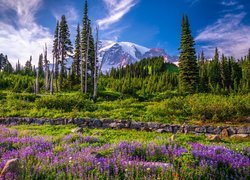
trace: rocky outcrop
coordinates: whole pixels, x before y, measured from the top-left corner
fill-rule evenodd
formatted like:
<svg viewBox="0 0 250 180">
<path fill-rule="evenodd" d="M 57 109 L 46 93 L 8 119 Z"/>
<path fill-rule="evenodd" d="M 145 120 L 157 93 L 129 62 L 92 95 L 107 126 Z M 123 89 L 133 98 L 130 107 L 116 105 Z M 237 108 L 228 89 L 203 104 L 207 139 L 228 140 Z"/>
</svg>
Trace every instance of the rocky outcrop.
<svg viewBox="0 0 250 180">
<path fill-rule="evenodd" d="M 38 125 L 48 124 L 55 125 L 61 125 L 74 124 L 82 128 L 86 127 L 91 128 L 101 128 L 124 129 L 132 129 L 140 131 L 154 131 L 160 133 L 192 133 L 196 134 L 217 135 L 222 138 L 233 137 L 250 137 L 250 126 L 197 126 L 185 124 L 181 125 L 164 124 L 153 122 L 137 122 L 129 120 L 122 120 L 100 119 L 96 119 L 74 118 L 58 118 L 54 119 L 40 118 L 31 118 L 11 117 L 6 118 L 0 118 L 0 124 L 5 125 L 37 124 Z"/>
<path fill-rule="evenodd" d="M 19 161 L 16 157 L 16 159 L 13 159 L 9 160 L 6 162 L 4 167 L 2 171 L 1 170 L 0 179 L 5 179 L 5 175 L 9 173 L 11 173 L 16 176 L 18 176 L 19 172 Z M 17 179 L 19 178 L 15 178 L 13 179 Z"/>
</svg>

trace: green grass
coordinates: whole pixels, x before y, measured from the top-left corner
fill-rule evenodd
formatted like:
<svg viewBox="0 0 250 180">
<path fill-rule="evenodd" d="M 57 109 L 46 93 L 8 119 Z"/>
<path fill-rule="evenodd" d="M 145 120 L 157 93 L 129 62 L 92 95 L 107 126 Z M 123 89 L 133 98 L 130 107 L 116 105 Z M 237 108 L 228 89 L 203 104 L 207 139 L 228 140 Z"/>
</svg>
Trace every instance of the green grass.
<svg viewBox="0 0 250 180">
<path fill-rule="evenodd" d="M 3 92 L 0 92 L 0 117 L 25 117 L 68 118 L 74 117 L 87 118 L 104 118 L 130 120 L 147 122 L 151 121 L 155 122 L 183 124 L 184 122 L 196 124 L 199 123 L 206 123 L 222 124 L 229 121 L 233 124 L 250 123 L 244 120 L 250 116 L 250 94 L 240 95 L 236 95 L 232 94 L 228 96 L 223 95 L 205 94 L 181 95 L 175 92 L 155 95 L 153 99 L 145 101 L 131 97 L 124 97 L 116 93 L 112 94 L 112 92 L 103 92 L 99 99 L 95 102 L 87 97 L 78 93 L 67 93 L 57 94 L 53 96 L 47 95 L 37 95 L 26 93 L 11 93 L 7 91 Z"/>
<path fill-rule="evenodd" d="M 102 129 L 94 129 L 84 128 L 83 136 L 90 136 L 97 137 L 101 141 L 94 145 L 101 145 L 105 143 L 111 144 L 115 144 L 123 141 L 132 142 L 137 141 L 135 142 L 148 143 L 153 142 L 157 144 L 161 144 L 168 141 L 172 134 L 168 133 L 161 134 L 156 132 L 151 132 L 131 130 L 124 130 Z M 57 141 L 64 137 L 65 135 L 72 134 L 71 130 L 75 128 L 75 125 L 59 125 L 55 126 L 49 125 L 44 125 L 40 126 L 36 125 L 21 125 L 19 126 L 12 126 L 9 128 L 18 130 L 21 136 L 44 136 L 52 139 L 55 141 Z M 175 141 L 183 145 L 183 146 L 187 146 L 191 142 L 198 142 L 204 144 L 209 144 L 224 145 L 228 147 L 236 149 L 245 146 L 246 148 L 250 146 L 250 138 L 238 139 L 227 139 L 217 143 L 213 142 L 207 140 L 205 135 L 186 134 L 177 134 L 177 137 Z"/>
</svg>

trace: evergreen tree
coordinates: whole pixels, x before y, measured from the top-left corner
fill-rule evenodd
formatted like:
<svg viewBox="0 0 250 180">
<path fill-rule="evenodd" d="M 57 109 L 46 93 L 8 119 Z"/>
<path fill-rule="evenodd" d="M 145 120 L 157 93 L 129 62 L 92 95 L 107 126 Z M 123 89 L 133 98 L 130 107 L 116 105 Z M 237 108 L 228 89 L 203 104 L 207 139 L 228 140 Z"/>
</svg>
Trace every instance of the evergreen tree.
<svg viewBox="0 0 250 180">
<path fill-rule="evenodd" d="M 92 89 L 93 91 L 94 83 L 95 67 L 96 64 L 95 63 L 95 46 L 94 39 L 92 34 L 92 30 L 90 24 L 90 20 L 89 22 L 89 45 L 88 56 L 89 66 L 88 70 L 89 69 L 91 74 L 90 75 L 91 80 L 90 83 L 91 81 L 90 87 L 92 87 L 91 91 Z M 93 94 L 92 92 L 91 94 Z"/>
<path fill-rule="evenodd" d="M 54 73 L 55 81 L 56 90 L 58 93 L 58 83 L 59 69 L 60 53 L 59 35 L 59 21 L 57 21 L 57 23 L 54 35 L 53 48 L 52 52 L 53 54 L 53 59 L 55 62 L 53 64 L 55 63 L 55 65 L 53 69 L 54 69 Z"/>
<path fill-rule="evenodd" d="M 250 88 L 250 48 L 248 54 L 242 64 L 242 79 L 243 87 L 242 87 L 245 92 L 249 92 Z"/>
<path fill-rule="evenodd" d="M 60 24 L 59 37 L 60 49 L 61 57 L 60 66 L 61 64 L 60 75 L 60 82 L 59 86 L 61 91 L 62 89 L 63 80 L 66 78 L 67 74 L 66 76 L 65 62 L 67 57 L 72 55 L 69 55 L 73 53 L 72 50 L 73 49 L 72 46 L 70 39 L 70 34 L 69 29 L 65 15 L 64 14 L 61 18 Z"/>
<path fill-rule="evenodd" d="M 80 79 L 81 69 L 81 44 L 80 27 L 78 23 L 77 29 L 77 33 L 75 41 L 75 46 L 74 57 L 72 65 L 72 75 L 74 80 L 77 80 L 78 83 Z"/>
<path fill-rule="evenodd" d="M 89 37 L 89 33 L 88 31 L 89 27 L 88 10 L 88 5 L 87 0 L 85 0 L 84 10 L 84 14 L 82 24 L 81 42 L 81 47 L 82 59 L 81 66 L 82 64 L 81 73 L 81 91 L 86 93 L 87 87 L 87 79 L 88 57 L 88 51 Z"/>
<path fill-rule="evenodd" d="M 25 74 L 28 75 L 32 75 L 32 71 L 33 73 L 32 68 L 32 56 L 30 56 L 30 60 L 26 61 L 24 69 Z"/>
<path fill-rule="evenodd" d="M 19 73 L 21 71 L 21 67 L 19 59 L 16 66 L 16 73 Z"/>
<path fill-rule="evenodd" d="M 217 47 L 215 50 L 215 54 L 213 59 L 210 64 L 209 77 L 209 81 L 211 85 L 213 91 L 215 91 L 216 87 L 218 89 L 220 89 L 221 83 L 222 82 L 221 79 L 221 69 L 219 59 L 219 52 Z"/>
<path fill-rule="evenodd" d="M 180 86 L 182 90 L 191 93 L 193 93 L 197 91 L 198 81 L 198 72 L 199 74 L 198 68 L 195 49 L 194 47 L 195 43 L 191 34 L 190 23 L 189 25 L 188 17 L 184 14 L 182 21 L 182 26 L 181 43 L 180 48 L 181 52 L 179 61 L 180 73 Z"/>
<path fill-rule="evenodd" d="M 43 77 L 44 76 L 43 63 L 43 54 L 41 54 L 39 55 L 38 68 L 38 73 L 40 77 Z"/>
<path fill-rule="evenodd" d="M 224 89 L 229 89 L 230 85 L 230 74 L 229 67 L 227 59 L 224 55 L 225 54 L 222 54 L 221 69 L 221 73 L 222 85 Z"/>
<path fill-rule="evenodd" d="M 204 51 L 202 50 L 200 59 L 200 63 L 203 64 L 205 63 L 205 58 Z"/>
</svg>

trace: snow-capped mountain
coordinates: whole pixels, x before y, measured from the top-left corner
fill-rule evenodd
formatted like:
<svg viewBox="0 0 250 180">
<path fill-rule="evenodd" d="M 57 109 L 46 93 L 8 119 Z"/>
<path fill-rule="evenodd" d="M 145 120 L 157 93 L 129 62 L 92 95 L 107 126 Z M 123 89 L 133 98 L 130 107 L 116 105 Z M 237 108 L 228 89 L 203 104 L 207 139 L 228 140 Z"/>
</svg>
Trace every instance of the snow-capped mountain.
<svg viewBox="0 0 250 180">
<path fill-rule="evenodd" d="M 125 66 L 129 64 L 134 63 L 144 58 L 156 57 L 163 56 L 166 62 L 174 62 L 178 61 L 178 58 L 169 56 L 163 49 L 155 48 L 150 49 L 130 42 L 120 42 L 108 41 L 104 40 L 106 41 L 99 41 L 99 51 L 98 58 L 100 63 L 101 61 L 101 68 L 103 72 L 108 71 L 113 67 L 116 67 L 114 68 Z"/>
</svg>

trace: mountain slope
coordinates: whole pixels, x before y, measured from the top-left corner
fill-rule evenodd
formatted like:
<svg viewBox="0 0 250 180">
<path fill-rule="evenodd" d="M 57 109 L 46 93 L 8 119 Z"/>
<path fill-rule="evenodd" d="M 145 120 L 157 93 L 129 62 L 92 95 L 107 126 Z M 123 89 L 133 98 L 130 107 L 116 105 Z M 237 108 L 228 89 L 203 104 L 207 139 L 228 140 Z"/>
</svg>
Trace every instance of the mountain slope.
<svg viewBox="0 0 250 180">
<path fill-rule="evenodd" d="M 99 44 L 99 49 L 98 58 L 100 63 L 101 61 L 101 68 L 103 72 L 108 71 L 113 67 L 117 68 L 118 67 L 126 66 L 128 64 L 134 63 L 144 58 L 149 58 L 154 57 L 163 56 L 166 62 L 175 62 L 178 60 L 176 57 L 172 57 L 167 54 L 163 49 L 155 48 L 152 49 L 141 46 L 134 43 L 128 42 L 124 42 L 104 41 L 100 41 Z"/>
</svg>

